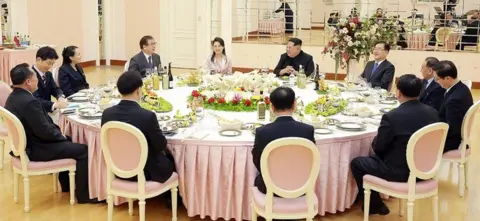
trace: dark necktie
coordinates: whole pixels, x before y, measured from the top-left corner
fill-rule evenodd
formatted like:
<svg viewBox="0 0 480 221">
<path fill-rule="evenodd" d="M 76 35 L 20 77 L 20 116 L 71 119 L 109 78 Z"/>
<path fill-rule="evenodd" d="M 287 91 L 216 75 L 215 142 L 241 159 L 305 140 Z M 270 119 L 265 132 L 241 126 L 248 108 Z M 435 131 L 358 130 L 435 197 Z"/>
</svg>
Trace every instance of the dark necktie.
<svg viewBox="0 0 480 221">
<path fill-rule="evenodd" d="M 153 67 L 152 60 L 152 56 L 149 56 L 148 60 L 149 68 L 152 68 Z"/>
<path fill-rule="evenodd" d="M 377 69 L 379 65 L 378 62 L 375 62 L 374 66 L 373 67 L 371 74 L 372 72 L 372 74 L 375 73 L 375 72 Z"/>
<path fill-rule="evenodd" d="M 428 80 L 424 80 L 423 83 L 423 89 L 426 90 L 428 85 Z"/>
<path fill-rule="evenodd" d="M 46 84 L 46 78 L 45 73 L 43 76 L 42 74 L 42 80 L 45 87 Z"/>
</svg>

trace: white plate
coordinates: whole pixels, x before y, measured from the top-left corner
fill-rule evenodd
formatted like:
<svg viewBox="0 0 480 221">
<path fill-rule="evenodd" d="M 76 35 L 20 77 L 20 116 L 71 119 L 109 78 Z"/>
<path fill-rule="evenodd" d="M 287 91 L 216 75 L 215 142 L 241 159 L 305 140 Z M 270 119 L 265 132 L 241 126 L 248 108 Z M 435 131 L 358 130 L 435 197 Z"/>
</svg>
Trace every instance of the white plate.
<svg viewBox="0 0 480 221">
<path fill-rule="evenodd" d="M 88 98 L 86 97 L 74 97 L 73 96 L 72 101 L 77 102 L 84 102 L 88 101 Z"/>
<path fill-rule="evenodd" d="M 361 131 L 367 128 L 366 127 L 364 124 L 363 124 L 355 122 L 345 122 L 337 125 L 338 128 L 341 129 L 348 131 Z"/>
<path fill-rule="evenodd" d="M 371 118 L 377 120 L 381 120 L 383 115 L 375 115 L 371 116 Z"/>
<path fill-rule="evenodd" d="M 343 123 L 339 125 L 342 127 L 348 129 L 358 129 L 362 128 L 362 126 L 358 124 L 350 123 Z"/>
<path fill-rule="evenodd" d="M 332 130 L 328 128 L 317 128 L 319 129 L 315 129 L 315 134 L 329 134 L 333 133 L 333 130 Z"/>
<path fill-rule="evenodd" d="M 380 100 L 380 103 L 383 104 L 387 104 L 392 105 L 397 103 L 397 101 L 395 100 Z"/>
<path fill-rule="evenodd" d="M 238 136 L 241 135 L 241 131 L 235 130 L 224 130 L 219 132 L 221 136 L 232 137 Z"/>
</svg>

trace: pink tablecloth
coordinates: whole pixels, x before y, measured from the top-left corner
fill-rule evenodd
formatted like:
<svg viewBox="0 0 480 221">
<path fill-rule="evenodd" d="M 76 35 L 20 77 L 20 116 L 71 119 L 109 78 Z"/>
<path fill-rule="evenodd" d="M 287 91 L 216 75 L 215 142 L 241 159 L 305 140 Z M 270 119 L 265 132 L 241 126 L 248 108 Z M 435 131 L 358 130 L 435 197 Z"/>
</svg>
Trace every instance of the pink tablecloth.
<svg viewBox="0 0 480 221">
<path fill-rule="evenodd" d="M 423 32 L 419 33 L 408 33 L 405 35 L 409 50 L 410 49 L 421 50 L 425 50 L 431 37 L 431 33 L 426 33 Z M 456 46 L 457 43 L 461 35 L 460 33 L 452 33 L 447 41 L 447 50 L 455 50 Z"/>
<path fill-rule="evenodd" d="M 209 142 L 198 140 L 169 140 L 169 147 L 175 159 L 176 166 L 179 176 L 179 190 L 190 218 L 199 214 L 201 218 L 209 217 L 214 220 L 219 218 L 240 220 L 244 219 L 249 220 L 251 216 L 250 201 L 250 190 L 257 172 L 252 162 L 251 155 L 252 143 L 230 142 L 226 143 L 216 142 Z M 334 213 L 350 208 L 358 191 L 354 180 L 349 171 L 349 164 L 352 159 L 358 156 L 365 156 L 369 154 L 371 142 L 376 133 L 367 133 L 360 135 L 354 135 L 343 138 L 317 140 L 317 145 L 320 149 L 321 155 L 321 167 L 319 177 L 316 186 L 316 191 L 319 201 L 319 215 L 323 215 L 327 212 Z M 101 151 L 98 126 L 89 126 L 61 115 L 59 124 L 64 133 L 72 137 L 73 141 L 87 144 L 89 148 L 89 164 L 90 196 L 93 198 L 106 199 L 106 170 Z M 123 200 L 116 199 L 116 204 L 123 202 Z"/>
<path fill-rule="evenodd" d="M 11 84 L 10 75 L 10 70 L 15 66 L 22 63 L 27 63 L 31 65 L 35 62 L 35 58 L 37 49 L 33 49 L 15 50 L 11 50 L 7 49 L 3 50 L 0 51 L 0 81 L 3 81 L 9 84 Z"/>
<path fill-rule="evenodd" d="M 285 33 L 284 32 L 284 27 L 285 29 L 284 22 L 284 18 L 275 18 L 271 19 L 263 19 L 259 20 L 259 24 L 258 25 L 259 29 L 259 33 L 279 34 Z"/>
</svg>

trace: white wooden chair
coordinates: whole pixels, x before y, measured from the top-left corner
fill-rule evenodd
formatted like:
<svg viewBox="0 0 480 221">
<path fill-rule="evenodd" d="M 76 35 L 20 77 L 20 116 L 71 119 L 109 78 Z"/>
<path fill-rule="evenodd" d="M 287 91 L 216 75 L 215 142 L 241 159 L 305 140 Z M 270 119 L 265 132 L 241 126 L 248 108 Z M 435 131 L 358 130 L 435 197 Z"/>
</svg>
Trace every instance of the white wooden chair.
<svg viewBox="0 0 480 221">
<path fill-rule="evenodd" d="M 4 169 L 3 168 L 4 160 L 4 152 L 5 142 L 7 138 L 8 134 L 7 135 L 7 130 L 3 124 L 3 120 L 0 116 L 0 170 Z M 2 81 L 0 81 L 0 107 L 4 107 L 6 101 L 9 95 L 12 91 L 12 90 L 8 84 Z"/>
<path fill-rule="evenodd" d="M 54 67 L 52 70 L 52 74 L 55 82 L 58 87 L 60 87 L 59 78 L 59 67 Z"/>
<path fill-rule="evenodd" d="M 458 165 L 459 191 L 460 197 L 463 197 L 464 195 L 465 188 L 468 188 L 467 184 L 468 182 L 467 178 L 468 170 L 468 162 L 471 151 L 473 147 L 472 137 L 476 135 L 472 135 L 473 124 L 475 121 L 475 117 L 480 107 L 480 101 L 478 101 L 473 105 L 471 106 L 465 115 L 464 119 L 462 123 L 462 129 L 461 133 L 462 137 L 462 141 L 459 148 L 454 150 L 449 151 L 443 154 L 443 161 L 450 163 L 457 163 Z M 467 150 L 467 144 L 470 147 Z"/>
<path fill-rule="evenodd" d="M 392 182 L 370 175 L 363 176 L 364 200 L 364 221 L 369 221 L 370 195 L 370 191 L 373 190 L 400 199 L 400 216 L 403 216 L 404 199 L 408 199 L 408 212 L 407 221 L 413 221 L 414 201 L 418 199 L 432 197 L 434 221 L 438 221 L 438 182 L 435 178 L 438 172 L 441 162 L 445 141 L 449 126 L 445 123 L 435 123 L 424 127 L 416 132 L 411 136 L 407 145 L 407 161 L 410 171 L 408 182 Z M 417 178 L 425 181 L 417 182 Z"/>
<path fill-rule="evenodd" d="M 442 27 L 438 29 L 435 34 L 436 40 L 435 47 L 435 51 L 436 51 L 443 47 L 444 50 L 448 50 L 448 41 L 450 37 L 451 33 L 451 32 L 450 28 L 444 27 Z"/>
<path fill-rule="evenodd" d="M 154 197 L 170 190 L 172 198 L 172 221 L 177 221 L 177 197 L 178 177 L 177 173 L 173 173 L 171 177 L 164 183 L 145 180 L 144 169 L 148 155 L 148 146 L 146 138 L 140 130 L 133 126 L 122 122 L 112 121 L 102 126 L 101 131 L 101 141 L 102 149 L 107 168 L 108 221 L 112 221 L 113 217 L 113 196 L 120 196 L 128 198 L 129 208 L 129 214 L 133 216 L 133 199 L 139 199 L 140 221 L 145 221 L 145 199 Z M 138 180 L 137 182 L 124 180 L 118 178 L 130 178 L 136 176 Z"/>
<path fill-rule="evenodd" d="M 130 59 L 128 60 L 127 61 L 124 66 L 124 72 L 128 71 L 129 67 Z"/>
<path fill-rule="evenodd" d="M 261 171 L 267 190 L 267 194 L 263 194 L 256 187 L 252 189 L 252 221 L 257 221 L 257 214 L 263 217 L 268 221 L 275 219 L 304 219 L 311 221 L 318 212 L 318 199 L 314 192 L 314 186 L 318 177 L 320 168 L 320 152 L 313 142 L 303 138 L 290 138 L 283 138 L 270 142 L 264 150 L 261 157 Z M 295 162 L 294 164 L 285 164 L 286 161 Z M 283 198 L 274 197 L 275 194 Z"/>
</svg>

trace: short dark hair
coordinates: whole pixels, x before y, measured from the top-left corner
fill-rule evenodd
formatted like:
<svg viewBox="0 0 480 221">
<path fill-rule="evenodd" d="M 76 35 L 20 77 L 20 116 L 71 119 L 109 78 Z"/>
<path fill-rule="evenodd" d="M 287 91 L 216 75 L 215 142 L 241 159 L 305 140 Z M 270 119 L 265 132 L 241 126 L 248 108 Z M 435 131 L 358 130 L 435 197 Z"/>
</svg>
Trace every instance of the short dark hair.
<svg viewBox="0 0 480 221">
<path fill-rule="evenodd" d="M 123 95 L 127 95 L 132 93 L 139 88 L 143 86 L 143 83 L 142 78 L 140 72 L 134 71 L 127 71 L 120 75 L 118 79 L 117 84 L 117 88 L 120 94 Z"/>
<path fill-rule="evenodd" d="M 275 109 L 280 111 L 285 110 L 289 110 L 293 109 L 293 107 L 295 100 L 295 92 L 289 87 L 280 86 L 273 90 L 270 95 L 270 99 L 271 103 Z"/>
<path fill-rule="evenodd" d="M 390 44 L 386 43 L 388 42 L 383 41 L 379 41 L 375 43 L 375 45 L 382 44 L 384 48 L 385 51 L 389 52 L 391 48 Z"/>
<path fill-rule="evenodd" d="M 303 43 L 301 39 L 297 38 L 291 38 L 290 37 L 289 42 L 292 42 L 294 45 L 295 46 L 299 45 L 302 46 L 302 42 Z"/>
<path fill-rule="evenodd" d="M 13 85 L 20 85 L 22 84 L 34 74 L 32 70 L 30 69 L 29 68 L 29 64 L 25 63 L 24 63 L 16 65 L 14 68 L 11 69 L 10 73 L 10 77 Z"/>
<path fill-rule="evenodd" d="M 78 47 L 76 46 L 69 46 L 65 48 L 64 48 L 62 52 L 63 62 L 63 64 L 71 64 L 72 62 L 73 61 L 69 58 L 75 56 L 75 52 Z"/>
<path fill-rule="evenodd" d="M 147 36 L 144 36 L 141 38 L 139 43 L 140 49 L 143 49 L 143 46 L 148 46 L 148 42 L 149 40 L 153 40 L 155 39 L 151 36 L 149 35 L 145 35 Z"/>
<path fill-rule="evenodd" d="M 439 60 L 437 58 L 433 57 L 427 57 L 425 60 L 426 66 L 430 68 L 434 68 L 437 64 L 438 66 Z"/>
<path fill-rule="evenodd" d="M 59 58 L 55 49 L 48 46 L 44 46 L 46 47 L 42 47 L 39 49 L 38 50 L 36 54 L 36 58 L 39 58 L 44 61 L 50 59 L 56 60 Z"/>
<path fill-rule="evenodd" d="M 396 83 L 397 88 L 405 97 L 414 98 L 419 96 L 423 87 L 422 80 L 417 77 L 413 74 L 404 74 L 406 75 L 401 76 Z"/>
<path fill-rule="evenodd" d="M 438 64 L 433 67 L 433 69 L 436 73 L 439 78 L 443 79 L 447 77 L 452 77 L 450 78 L 456 79 L 458 75 L 457 69 L 455 65 L 452 61 L 447 60 L 443 60 L 443 61 L 438 62 Z"/>
</svg>

